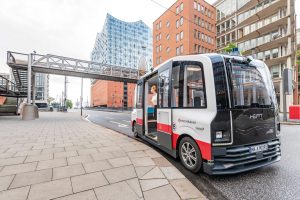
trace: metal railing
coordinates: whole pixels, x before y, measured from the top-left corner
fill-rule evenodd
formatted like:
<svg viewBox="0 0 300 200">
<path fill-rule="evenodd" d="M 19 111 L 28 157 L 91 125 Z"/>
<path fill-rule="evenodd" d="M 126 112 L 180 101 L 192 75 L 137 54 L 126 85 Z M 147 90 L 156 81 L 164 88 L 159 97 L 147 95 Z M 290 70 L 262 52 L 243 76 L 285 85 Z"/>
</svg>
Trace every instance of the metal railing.
<svg viewBox="0 0 300 200">
<path fill-rule="evenodd" d="M 18 96 L 26 93 L 26 89 L 20 90 L 15 83 L 11 81 L 4 77 L 5 76 L 0 75 L 0 94 L 6 96 L 6 95 L 9 96 Z"/>
</svg>

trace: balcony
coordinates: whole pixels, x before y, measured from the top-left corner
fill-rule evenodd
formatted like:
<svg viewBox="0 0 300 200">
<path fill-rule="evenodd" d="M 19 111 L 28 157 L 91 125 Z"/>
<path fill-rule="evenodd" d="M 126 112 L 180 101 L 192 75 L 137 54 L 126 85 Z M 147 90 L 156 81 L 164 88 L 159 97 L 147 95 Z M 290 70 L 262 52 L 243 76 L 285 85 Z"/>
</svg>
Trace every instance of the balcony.
<svg viewBox="0 0 300 200">
<path fill-rule="evenodd" d="M 265 26 L 260 27 L 262 28 L 257 29 L 254 31 L 246 35 L 241 36 L 243 37 L 238 38 L 238 42 L 246 41 L 254 38 L 258 38 L 260 36 L 278 29 L 278 27 L 284 25 L 288 23 L 288 21 L 287 20 L 289 16 L 285 16 L 285 17 L 279 19 Z"/>
<path fill-rule="evenodd" d="M 237 25 L 238 28 L 244 27 L 246 25 L 250 24 L 251 22 L 258 21 L 272 15 L 273 14 L 277 13 L 279 8 L 283 7 L 288 3 L 285 1 L 281 0 L 277 0 L 272 4 L 256 13 L 250 17 L 246 19 Z M 239 14 L 243 13 L 245 11 L 250 9 L 246 9 L 241 8 L 243 9 L 240 9 Z M 249 1 L 248 5 L 250 3 Z M 247 4 L 244 6 L 245 7 Z"/>
<path fill-rule="evenodd" d="M 270 42 L 265 43 L 255 47 L 248 50 L 244 51 L 244 55 L 249 55 L 260 52 L 265 51 L 269 49 L 273 49 L 277 47 L 281 44 L 287 43 L 288 39 L 288 37 L 291 37 L 291 34 L 287 35 L 286 35 L 282 37 L 279 37 L 270 41 Z"/>
<path fill-rule="evenodd" d="M 274 58 L 269 59 L 271 60 L 267 60 L 263 61 L 265 62 L 267 66 L 271 66 L 279 63 L 285 63 L 288 57 L 293 55 L 289 54 L 288 54 L 280 57 Z"/>
</svg>

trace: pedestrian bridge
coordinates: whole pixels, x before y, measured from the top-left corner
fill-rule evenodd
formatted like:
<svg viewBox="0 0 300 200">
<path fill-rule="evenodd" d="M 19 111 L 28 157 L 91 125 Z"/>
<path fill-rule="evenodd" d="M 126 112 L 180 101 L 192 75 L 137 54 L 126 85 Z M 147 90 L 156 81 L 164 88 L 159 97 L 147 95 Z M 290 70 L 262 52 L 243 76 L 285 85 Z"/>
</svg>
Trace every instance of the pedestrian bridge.
<svg viewBox="0 0 300 200">
<path fill-rule="evenodd" d="M 18 97 L 25 96 L 25 92 L 26 90 L 27 104 L 24 108 L 22 117 L 26 120 L 31 120 L 36 118 L 37 116 L 33 107 L 35 100 L 35 78 L 35 73 L 42 73 L 60 75 L 95 79 L 125 82 L 132 83 L 136 83 L 140 76 L 144 74 L 147 71 L 126 67 L 116 66 L 107 64 L 88 61 L 49 54 L 43 55 L 30 53 L 28 54 L 9 51 L 7 53 L 7 65 L 11 67 L 15 82 L 16 83 L 9 83 L 6 79 L 0 88 L 0 94 L 4 94 L 4 96 L 14 96 Z M 13 90 L 9 90 L 9 88 L 13 88 Z"/>
</svg>

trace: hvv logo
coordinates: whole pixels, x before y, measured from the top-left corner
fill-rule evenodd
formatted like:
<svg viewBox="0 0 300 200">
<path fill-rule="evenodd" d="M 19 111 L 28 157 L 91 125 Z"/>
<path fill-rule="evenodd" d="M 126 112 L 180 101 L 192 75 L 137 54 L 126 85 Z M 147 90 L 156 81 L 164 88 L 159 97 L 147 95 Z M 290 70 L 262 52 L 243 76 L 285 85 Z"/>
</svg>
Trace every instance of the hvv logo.
<svg viewBox="0 0 300 200">
<path fill-rule="evenodd" d="M 259 119 L 263 118 L 263 114 L 253 114 L 249 116 L 251 120 L 252 119 Z"/>
</svg>

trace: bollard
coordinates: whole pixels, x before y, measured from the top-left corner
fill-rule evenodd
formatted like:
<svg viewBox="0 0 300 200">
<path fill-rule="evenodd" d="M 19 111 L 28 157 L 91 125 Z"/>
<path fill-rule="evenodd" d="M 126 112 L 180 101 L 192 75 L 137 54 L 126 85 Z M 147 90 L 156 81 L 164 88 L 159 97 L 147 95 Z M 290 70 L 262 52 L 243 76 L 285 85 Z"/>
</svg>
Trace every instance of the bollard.
<svg viewBox="0 0 300 200">
<path fill-rule="evenodd" d="M 34 106 L 30 104 L 25 104 L 23 107 L 22 116 L 22 120 L 35 120 L 35 113 Z"/>
<path fill-rule="evenodd" d="M 39 117 L 39 113 L 38 106 L 36 105 L 34 105 L 35 118 L 38 119 Z"/>
</svg>

